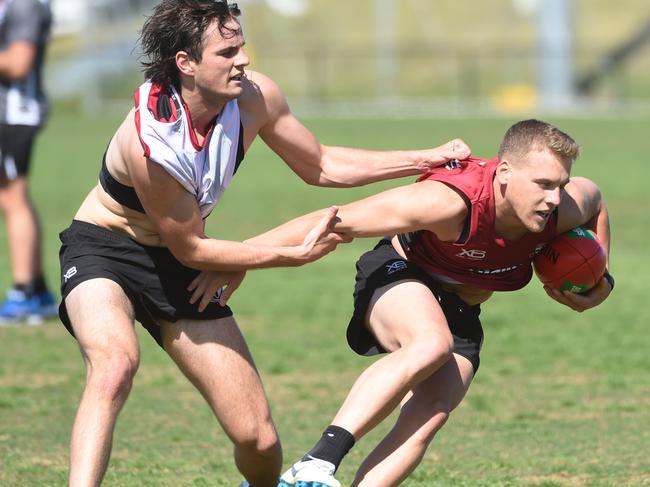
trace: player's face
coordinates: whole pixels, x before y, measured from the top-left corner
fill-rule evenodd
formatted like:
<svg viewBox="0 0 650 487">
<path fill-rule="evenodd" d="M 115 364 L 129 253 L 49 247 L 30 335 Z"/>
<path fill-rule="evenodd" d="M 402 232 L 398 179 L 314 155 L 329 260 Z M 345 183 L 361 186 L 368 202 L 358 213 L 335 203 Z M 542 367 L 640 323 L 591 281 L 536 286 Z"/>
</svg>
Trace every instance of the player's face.
<svg viewBox="0 0 650 487">
<path fill-rule="evenodd" d="M 250 62 L 243 49 L 245 42 L 239 23 L 231 18 L 225 25 L 224 33 L 222 35 L 216 21 L 206 30 L 204 41 L 204 47 L 201 61 L 195 65 L 194 79 L 197 86 L 208 97 L 212 96 L 221 99 L 234 99 L 242 94 L 242 79 L 244 75 L 244 69 Z"/>
<path fill-rule="evenodd" d="M 569 181 L 571 165 L 562 161 L 550 151 L 545 149 L 540 151 L 532 151 L 522 160 L 510 165 L 510 175 L 507 183 L 506 196 L 512 210 L 513 215 L 520 224 L 522 228 L 530 232 L 538 233 L 542 231 L 555 209 L 559 206 L 564 187 Z"/>
</svg>

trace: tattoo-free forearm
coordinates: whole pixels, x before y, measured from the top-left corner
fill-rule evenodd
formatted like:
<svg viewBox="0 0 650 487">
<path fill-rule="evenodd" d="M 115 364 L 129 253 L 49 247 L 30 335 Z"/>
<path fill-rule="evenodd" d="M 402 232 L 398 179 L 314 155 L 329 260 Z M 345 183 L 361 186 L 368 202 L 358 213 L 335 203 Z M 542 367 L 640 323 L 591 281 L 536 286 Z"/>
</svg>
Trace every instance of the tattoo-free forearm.
<svg viewBox="0 0 650 487">
<path fill-rule="evenodd" d="M 299 245 L 304 239 L 306 235 L 323 216 L 327 210 L 322 209 L 296 218 L 263 233 L 249 239 L 245 240 L 245 243 L 260 245 L 272 245 L 288 246 Z"/>
</svg>

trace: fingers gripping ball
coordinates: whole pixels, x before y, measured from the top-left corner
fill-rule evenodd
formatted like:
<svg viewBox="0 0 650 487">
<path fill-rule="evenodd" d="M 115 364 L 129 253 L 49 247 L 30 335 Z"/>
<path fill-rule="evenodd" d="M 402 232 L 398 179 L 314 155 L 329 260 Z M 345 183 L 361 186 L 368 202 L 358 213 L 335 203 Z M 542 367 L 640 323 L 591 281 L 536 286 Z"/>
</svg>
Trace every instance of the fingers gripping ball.
<svg viewBox="0 0 650 487">
<path fill-rule="evenodd" d="M 567 232 L 559 235 L 546 245 L 534 259 L 533 264 L 536 273 L 541 282 L 545 285 L 562 291 L 566 290 L 577 293 L 584 293 L 593 287 L 602 277 L 606 268 L 606 256 L 605 251 L 597 236 L 591 231 L 582 227 L 577 227 Z"/>
</svg>

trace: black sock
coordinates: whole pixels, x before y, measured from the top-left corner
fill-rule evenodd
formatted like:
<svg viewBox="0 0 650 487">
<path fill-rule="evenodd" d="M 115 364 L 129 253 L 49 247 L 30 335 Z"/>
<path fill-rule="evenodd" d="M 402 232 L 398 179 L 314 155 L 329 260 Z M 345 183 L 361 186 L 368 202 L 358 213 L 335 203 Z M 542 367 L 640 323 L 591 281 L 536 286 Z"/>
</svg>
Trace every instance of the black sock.
<svg viewBox="0 0 650 487">
<path fill-rule="evenodd" d="M 32 280 L 31 284 L 32 288 L 32 292 L 36 294 L 39 294 L 44 292 L 47 291 L 47 286 L 45 282 L 44 278 L 41 274 Z"/>
<path fill-rule="evenodd" d="M 329 425 L 323 433 L 321 438 L 315 446 L 303 457 L 303 461 L 307 460 L 311 457 L 327 461 L 334 464 L 336 470 L 344 457 L 354 445 L 355 440 L 352 434 L 343 428 L 333 425 Z"/>
<path fill-rule="evenodd" d="M 13 285 L 13 289 L 19 291 L 23 293 L 28 297 L 31 297 L 33 294 L 33 288 L 31 284 L 32 283 L 14 283 Z"/>
<path fill-rule="evenodd" d="M 18 291 L 23 292 L 28 297 L 34 296 L 35 294 L 39 294 L 47 291 L 47 286 L 44 279 L 42 275 L 36 277 L 29 282 L 25 283 L 14 283 L 13 288 Z"/>
</svg>

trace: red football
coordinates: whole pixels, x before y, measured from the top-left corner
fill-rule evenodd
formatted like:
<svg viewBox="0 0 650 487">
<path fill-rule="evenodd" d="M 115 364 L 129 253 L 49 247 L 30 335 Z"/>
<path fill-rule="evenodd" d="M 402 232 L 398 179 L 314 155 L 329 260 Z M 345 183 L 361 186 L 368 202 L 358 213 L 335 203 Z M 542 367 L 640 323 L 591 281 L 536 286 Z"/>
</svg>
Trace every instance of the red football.
<svg viewBox="0 0 650 487">
<path fill-rule="evenodd" d="M 604 248 L 595 234 L 591 231 L 582 227 L 576 227 L 568 232 L 558 235 L 542 249 L 540 253 L 534 258 L 533 263 L 536 274 L 542 283 L 552 288 L 580 293 L 588 291 L 600 280 L 606 270 L 606 256 Z"/>
</svg>

